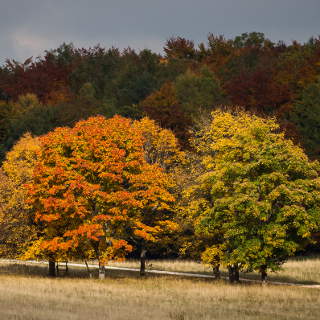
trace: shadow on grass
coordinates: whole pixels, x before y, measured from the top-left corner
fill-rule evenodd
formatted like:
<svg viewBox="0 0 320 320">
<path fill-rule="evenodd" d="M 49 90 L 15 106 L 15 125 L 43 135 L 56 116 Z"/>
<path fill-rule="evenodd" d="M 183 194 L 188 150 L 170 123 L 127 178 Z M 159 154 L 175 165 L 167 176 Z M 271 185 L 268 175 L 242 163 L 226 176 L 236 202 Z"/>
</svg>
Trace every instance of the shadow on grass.
<svg viewBox="0 0 320 320">
<path fill-rule="evenodd" d="M 296 284 L 313 285 L 319 285 L 320 283 L 317 281 L 308 280 L 298 279 L 292 277 L 281 275 L 281 273 L 270 273 L 268 276 L 268 281 L 271 282 L 280 282 L 292 284 Z M 253 280 L 260 280 L 260 276 L 259 274 L 251 273 L 241 273 L 240 276 L 241 278 Z"/>
<path fill-rule="evenodd" d="M 268 281 L 271 282 L 281 282 L 291 284 L 315 285 L 319 285 L 320 283 L 320 282 L 316 281 L 299 279 L 292 277 L 286 276 L 281 274 L 281 271 L 277 272 L 272 272 L 268 273 Z M 245 280 L 252 280 L 261 281 L 261 277 L 259 273 L 247 272 L 240 272 L 240 278 L 241 278 Z M 202 272 L 198 272 L 192 271 L 187 273 L 199 274 L 212 275 L 212 272 L 206 271 Z M 220 273 L 222 278 L 226 279 L 228 278 L 228 274 L 225 270 L 221 270 Z M 208 281 L 214 281 L 214 279 L 205 279 Z"/>
<path fill-rule="evenodd" d="M 18 275 L 32 277 L 37 277 L 48 278 L 48 265 L 44 264 L 35 265 L 10 262 L 4 264 L 0 263 L 0 275 Z M 146 277 L 140 277 L 139 272 L 123 270 L 106 269 L 106 278 L 134 278 L 138 279 L 151 278 L 171 278 L 188 279 L 194 281 L 216 282 L 216 280 L 212 279 L 183 277 L 183 275 L 180 276 L 149 273 Z M 57 274 L 57 278 L 89 278 L 98 279 L 98 268 L 90 268 L 91 278 L 85 266 L 81 267 L 69 267 L 68 273 L 61 271 Z M 275 273 L 270 273 L 268 279 L 271 283 L 273 281 L 294 284 L 316 285 L 320 283 L 316 281 L 301 280 Z M 260 280 L 260 275 L 256 273 L 240 273 L 240 277 L 244 279 L 255 280 Z M 223 271 L 221 273 L 222 277 L 227 278 L 227 273 Z M 212 275 L 208 272 L 204 272 L 200 274 Z M 189 273 L 195 273 L 194 271 Z"/>
<path fill-rule="evenodd" d="M 33 277 L 39 277 L 48 278 L 48 266 L 44 264 L 34 265 L 14 263 L 9 263 L 1 264 L 0 262 L 0 275 L 17 275 Z M 57 274 L 57 278 L 91 278 L 88 272 L 85 267 L 70 267 L 67 273 L 61 271 Z M 134 272 L 123 270 L 112 270 L 106 269 L 106 278 L 140 278 L 139 272 Z M 89 270 L 93 279 L 98 278 L 98 269 L 93 269 L 93 268 Z"/>
<path fill-rule="evenodd" d="M 33 265 L 10 262 L 10 263 L 0 264 L 0 275 L 24 276 L 38 278 L 49 278 L 48 273 L 48 265 L 45 264 Z M 138 279 L 142 280 L 150 278 L 175 279 L 180 279 L 198 282 L 221 282 L 225 283 L 225 280 L 218 280 L 202 278 L 192 278 L 185 276 L 181 276 L 160 274 L 148 273 L 142 277 L 140 276 L 139 272 L 124 270 L 106 269 L 106 279 L 127 279 L 129 278 L 134 279 Z M 67 274 L 61 272 L 61 273 L 56 276 L 57 279 L 71 279 L 75 278 L 88 279 L 98 279 L 99 277 L 98 269 L 94 268 L 90 268 L 91 278 L 88 272 L 84 265 L 83 267 L 78 267 L 70 266 Z"/>
<path fill-rule="evenodd" d="M 278 272 L 270 272 L 268 275 L 269 281 L 279 282 L 283 282 L 296 284 L 315 285 L 319 285 L 320 283 L 319 281 L 299 279 L 285 275 L 280 271 Z M 288 262 L 301 262 L 301 263 L 309 261 L 314 262 L 318 262 L 320 258 L 320 254 L 315 254 L 311 255 L 302 255 L 293 257 L 288 260 Z M 260 278 L 259 274 L 255 273 L 243 273 L 240 275 L 244 278 L 259 280 Z"/>
<path fill-rule="evenodd" d="M 13 263 L 6 263 L 4 264 L 0 264 L 0 275 L 19 275 L 30 276 L 43 277 L 47 277 L 47 267 L 44 265 L 28 265 Z"/>
</svg>

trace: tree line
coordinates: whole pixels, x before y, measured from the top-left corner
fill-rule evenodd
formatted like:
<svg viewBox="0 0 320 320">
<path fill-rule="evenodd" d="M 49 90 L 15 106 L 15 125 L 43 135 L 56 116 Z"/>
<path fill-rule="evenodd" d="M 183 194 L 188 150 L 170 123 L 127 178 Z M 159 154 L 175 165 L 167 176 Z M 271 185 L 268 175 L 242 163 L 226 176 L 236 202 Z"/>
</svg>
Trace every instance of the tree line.
<svg viewBox="0 0 320 320">
<path fill-rule="evenodd" d="M 47 51 L 41 56 L 20 62 L 9 58 L 0 68 L 0 159 L 4 159 L 6 153 L 25 131 L 37 135 L 42 135 L 59 126 L 73 126 L 77 121 L 96 115 L 102 115 L 109 118 L 117 114 L 137 120 L 147 116 L 156 121 L 164 128 L 170 129 L 174 132 L 183 148 L 189 148 L 190 128 L 194 127 L 201 116 L 206 116 L 216 105 L 240 106 L 249 112 L 261 116 L 272 116 L 276 118 L 286 135 L 304 148 L 309 157 L 315 159 L 319 157 L 319 117 L 320 85 L 319 81 L 320 67 L 320 38 L 312 38 L 304 44 L 293 40 L 289 45 L 280 41 L 275 43 L 265 37 L 262 33 L 254 32 L 241 34 L 230 40 L 210 33 L 206 42 L 197 45 L 193 41 L 179 37 L 171 38 L 165 43 L 163 55 L 147 49 L 138 52 L 129 48 L 122 51 L 116 48 L 105 49 L 100 46 L 89 48 L 76 48 L 71 44 L 64 44 L 55 49 Z"/>
</svg>

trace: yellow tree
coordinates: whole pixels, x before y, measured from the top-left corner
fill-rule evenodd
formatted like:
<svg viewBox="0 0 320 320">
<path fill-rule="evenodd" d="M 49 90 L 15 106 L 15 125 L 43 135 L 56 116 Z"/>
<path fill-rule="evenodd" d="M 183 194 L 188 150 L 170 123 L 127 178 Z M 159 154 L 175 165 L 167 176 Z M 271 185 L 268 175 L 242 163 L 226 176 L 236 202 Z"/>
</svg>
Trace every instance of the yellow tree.
<svg viewBox="0 0 320 320">
<path fill-rule="evenodd" d="M 1 257 L 9 257 L 13 258 L 22 254 L 31 241 L 35 240 L 37 235 L 37 229 L 35 224 L 28 204 L 26 200 L 28 196 L 24 185 L 32 180 L 34 166 L 37 158 L 37 153 L 40 149 L 38 138 L 33 137 L 27 133 L 15 144 L 11 151 L 7 153 L 5 160 L 0 171 L 0 177 L 1 181 L 0 186 L 0 253 Z"/>
<path fill-rule="evenodd" d="M 284 134 L 279 132 L 279 125 L 272 119 L 264 119 L 241 112 L 237 114 L 215 111 L 210 126 L 200 133 L 195 145 L 201 157 L 203 170 L 189 191 L 190 198 L 189 213 L 193 220 L 196 233 L 207 239 L 207 247 L 202 256 L 205 261 L 217 265 L 221 263 L 229 267 L 230 280 L 238 280 L 239 270 L 255 270 L 261 273 L 262 280 L 266 280 L 267 270 L 276 271 L 284 261 L 311 242 L 313 233 L 319 231 L 320 211 L 320 167 L 318 162 L 310 162 L 300 147 L 296 146 L 289 140 L 285 139 Z"/>
<path fill-rule="evenodd" d="M 176 199 L 178 195 L 178 186 L 177 184 L 178 178 L 182 171 L 182 167 L 185 162 L 185 152 L 181 151 L 178 140 L 171 130 L 161 128 L 155 121 L 148 118 L 144 118 L 134 122 L 134 127 L 140 131 L 144 139 L 143 147 L 145 160 L 150 164 L 159 166 L 169 176 L 172 183 L 171 190 L 174 194 Z M 169 210 L 164 210 L 160 211 L 157 207 L 152 208 L 155 214 L 151 215 L 144 211 L 143 217 L 147 224 L 155 226 L 153 236 L 148 239 L 139 238 L 135 237 L 131 238 L 140 248 L 140 274 L 144 275 L 146 254 L 150 250 L 157 253 L 163 251 L 170 252 L 169 248 L 173 248 L 177 249 L 177 241 L 179 225 L 176 219 L 175 210 L 175 206 L 171 206 Z"/>
</svg>

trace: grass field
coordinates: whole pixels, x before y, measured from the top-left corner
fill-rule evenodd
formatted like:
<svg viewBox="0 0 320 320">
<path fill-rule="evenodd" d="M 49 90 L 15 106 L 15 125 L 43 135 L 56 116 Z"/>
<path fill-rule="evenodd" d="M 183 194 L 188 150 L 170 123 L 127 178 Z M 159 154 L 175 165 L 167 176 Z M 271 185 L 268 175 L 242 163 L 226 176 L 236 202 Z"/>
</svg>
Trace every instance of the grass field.
<svg viewBox="0 0 320 320">
<path fill-rule="evenodd" d="M 0 268 L 0 320 L 66 320 L 147 319 L 175 319 L 179 320 L 188 319 L 260 319 L 318 319 L 320 311 L 320 290 L 296 287 L 248 285 L 229 285 L 222 282 L 179 279 L 172 277 L 149 277 L 141 279 L 125 272 L 108 271 L 108 277 L 103 281 L 86 278 L 85 270 L 71 269 L 70 278 L 49 279 L 45 277 L 46 271 L 45 266 L 10 265 L 1 263 Z"/>
<path fill-rule="evenodd" d="M 320 256 L 312 256 L 310 257 L 302 257 L 294 258 L 285 263 L 281 271 L 269 273 L 269 281 L 278 281 L 309 284 L 320 284 Z M 195 261 L 173 260 L 150 260 L 148 263 L 149 269 L 186 272 L 202 273 L 207 274 L 212 274 L 212 271 L 209 267 Z M 139 262 L 134 260 L 128 260 L 124 262 L 111 262 L 109 265 L 123 267 L 132 267 L 139 268 Z M 241 276 L 247 278 L 259 279 L 259 274 L 255 273 L 242 273 Z M 221 269 L 223 273 L 225 270 Z"/>
</svg>

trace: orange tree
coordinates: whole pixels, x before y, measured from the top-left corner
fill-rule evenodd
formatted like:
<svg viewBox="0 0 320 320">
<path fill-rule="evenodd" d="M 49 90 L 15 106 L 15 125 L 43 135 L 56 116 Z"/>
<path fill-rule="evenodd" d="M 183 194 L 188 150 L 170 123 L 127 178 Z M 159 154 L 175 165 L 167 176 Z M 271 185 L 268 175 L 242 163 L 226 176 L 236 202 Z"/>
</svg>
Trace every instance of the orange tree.
<svg viewBox="0 0 320 320">
<path fill-rule="evenodd" d="M 41 148 L 34 174 L 34 180 L 29 186 L 30 201 L 35 211 L 35 219 L 44 227 L 42 237 L 29 250 L 30 255 L 45 255 L 52 263 L 61 256 L 70 257 L 95 258 L 99 260 L 101 274 L 104 275 L 104 266 L 109 259 L 122 258 L 133 249 L 128 240 L 133 236 L 148 240 L 156 241 L 155 234 L 160 233 L 163 228 L 170 228 L 170 221 L 161 213 L 168 212 L 174 199 L 170 191 L 172 184 L 170 177 L 157 163 L 148 163 L 145 156 L 145 140 L 142 129 L 133 124 L 131 120 L 116 116 L 110 119 L 100 116 L 79 122 L 72 128 L 59 128 L 40 138 Z"/>
</svg>

